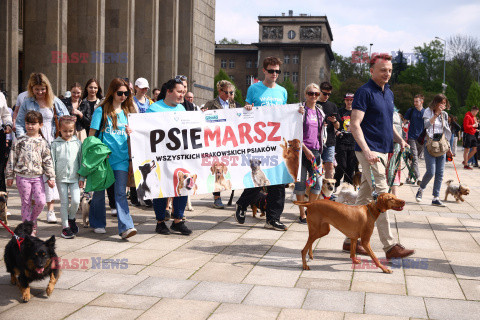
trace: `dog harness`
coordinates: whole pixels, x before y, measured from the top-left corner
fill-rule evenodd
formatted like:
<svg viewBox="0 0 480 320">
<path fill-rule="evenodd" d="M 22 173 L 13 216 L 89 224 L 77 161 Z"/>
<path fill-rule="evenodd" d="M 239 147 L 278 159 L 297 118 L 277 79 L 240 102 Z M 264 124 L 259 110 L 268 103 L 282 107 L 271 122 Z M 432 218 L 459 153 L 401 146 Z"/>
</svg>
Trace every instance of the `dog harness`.
<svg viewBox="0 0 480 320">
<path fill-rule="evenodd" d="M 22 238 L 17 235 L 7 226 L 0 220 L 0 224 L 2 224 L 5 229 L 16 239 L 17 244 L 19 248 L 20 251 L 22 242 L 23 244 L 24 238 Z"/>
</svg>

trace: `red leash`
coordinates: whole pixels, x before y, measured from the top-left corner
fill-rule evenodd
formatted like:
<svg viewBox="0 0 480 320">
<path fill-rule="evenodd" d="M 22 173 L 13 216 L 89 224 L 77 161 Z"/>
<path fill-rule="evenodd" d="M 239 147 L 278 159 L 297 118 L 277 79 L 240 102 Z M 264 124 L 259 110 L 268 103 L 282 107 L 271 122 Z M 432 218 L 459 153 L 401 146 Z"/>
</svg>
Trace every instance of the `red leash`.
<svg viewBox="0 0 480 320">
<path fill-rule="evenodd" d="M 459 184 L 461 184 L 460 181 L 457 170 L 455 164 L 453 157 L 452 156 L 452 160 L 454 167 L 457 177 L 457 178 L 459 182 Z"/>
<path fill-rule="evenodd" d="M 8 226 L 4 224 L 2 220 L 0 220 L 0 224 L 14 237 L 15 237 L 17 243 L 19 247 L 19 250 L 21 250 L 21 245 L 24 240 L 24 238 L 22 238 L 16 235 Z"/>
</svg>

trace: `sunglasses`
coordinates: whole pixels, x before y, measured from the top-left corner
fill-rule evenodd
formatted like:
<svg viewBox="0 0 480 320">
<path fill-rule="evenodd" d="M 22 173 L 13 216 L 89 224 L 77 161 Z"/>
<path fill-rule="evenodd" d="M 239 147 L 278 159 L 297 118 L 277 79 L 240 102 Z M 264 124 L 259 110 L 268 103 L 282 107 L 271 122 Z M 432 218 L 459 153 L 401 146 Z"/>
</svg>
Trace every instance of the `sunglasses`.
<svg viewBox="0 0 480 320">
<path fill-rule="evenodd" d="M 330 96 L 331 94 L 332 93 L 328 93 L 321 91 L 321 93 L 325 96 Z"/>
<path fill-rule="evenodd" d="M 307 95 L 312 96 L 316 96 L 316 97 L 320 96 L 320 92 L 313 92 L 309 91 L 308 93 L 307 91 Z"/>
<path fill-rule="evenodd" d="M 270 74 L 277 73 L 277 74 L 281 74 L 281 70 L 279 70 L 267 69 L 266 71 Z"/>
<path fill-rule="evenodd" d="M 236 92 L 233 91 L 228 91 L 222 90 L 224 93 L 232 95 Z"/>
<path fill-rule="evenodd" d="M 116 92 L 117 96 L 122 97 L 120 96 L 125 95 L 127 98 L 130 94 L 130 92 L 128 91 L 118 91 Z"/>
<path fill-rule="evenodd" d="M 178 75 L 174 78 L 177 79 L 179 79 L 183 81 L 187 81 L 188 77 L 187 79 L 187 76 L 183 75 Z"/>
</svg>

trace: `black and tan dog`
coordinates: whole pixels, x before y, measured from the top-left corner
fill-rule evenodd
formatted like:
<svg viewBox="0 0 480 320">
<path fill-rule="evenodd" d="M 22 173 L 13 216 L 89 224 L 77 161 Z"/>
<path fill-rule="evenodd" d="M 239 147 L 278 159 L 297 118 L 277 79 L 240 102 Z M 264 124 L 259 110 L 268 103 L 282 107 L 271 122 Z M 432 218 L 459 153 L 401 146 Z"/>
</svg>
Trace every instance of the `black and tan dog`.
<svg viewBox="0 0 480 320">
<path fill-rule="evenodd" d="M 450 193 L 455 199 L 458 204 L 461 200 L 463 202 L 466 200 L 461 196 L 465 196 L 469 195 L 470 191 L 468 187 L 460 185 L 452 185 L 453 180 L 449 180 L 445 183 L 447 184 L 447 188 L 445 193 L 445 197 L 444 201 L 447 201 L 447 198 Z"/>
<path fill-rule="evenodd" d="M 17 239 L 14 237 L 8 242 L 5 248 L 4 259 L 7 271 L 11 274 L 11 283 L 18 286 L 21 292 L 23 301 L 28 302 L 31 296 L 29 284 L 34 281 L 42 280 L 50 275 L 50 280 L 46 290 L 47 295 L 50 296 L 59 277 L 60 272 L 55 263 L 58 259 L 55 250 L 55 236 L 53 236 L 46 241 L 43 241 L 36 237 L 31 236 L 33 229 L 33 223 L 28 221 L 22 223 L 17 226 L 14 232 L 16 235 L 23 239 L 20 245 L 17 243 Z"/>
<path fill-rule="evenodd" d="M 5 192 L 1 191 L 0 194 L 0 219 L 8 226 L 7 212 L 7 208 L 8 192 Z"/>
<path fill-rule="evenodd" d="M 254 201 L 251 205 L 252 212 L 254 219 L 256 216 L 257 210 L 260 210 L 261 213 L 260 216 L 261 217 L 265 216 L 266 211 L 267 201 L 266 202 L 267 195 L 266 188 L 262 188 L 262 189 L 257 195 L 257 196 Z"/>
</svg>

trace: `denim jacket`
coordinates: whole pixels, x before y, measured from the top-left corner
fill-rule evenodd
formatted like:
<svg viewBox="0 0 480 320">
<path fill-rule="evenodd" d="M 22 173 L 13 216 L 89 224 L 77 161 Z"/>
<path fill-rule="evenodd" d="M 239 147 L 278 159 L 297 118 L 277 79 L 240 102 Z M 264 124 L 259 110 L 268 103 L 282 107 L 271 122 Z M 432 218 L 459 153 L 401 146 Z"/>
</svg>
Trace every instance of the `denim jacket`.
<svg viewBox="0 0 480 320">
<path fill-rule="evenodd" d="M 34 97 L 27 97 L 25 99 L 20 107 L 16 120 L 16 134 L 17 138 L 21 137 L 21 136 L 25 135 L 25 116 L 30 110 L 39 111 L 40 107 L 36 101 Z M 54 106 L 57 116 L 60 117 L 64 115 L 70 115 L 67 109 L 61 100 L 56 97 L 54 99 Z M 52 136 L 55 136 L 56 129 L 55 124 L 55 120 L 53 117 L 52 122 Z"/>
</svg>

